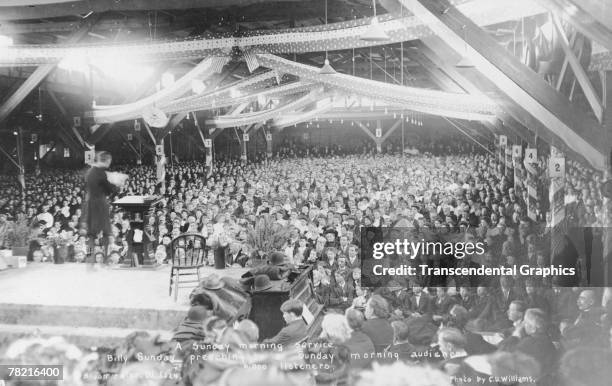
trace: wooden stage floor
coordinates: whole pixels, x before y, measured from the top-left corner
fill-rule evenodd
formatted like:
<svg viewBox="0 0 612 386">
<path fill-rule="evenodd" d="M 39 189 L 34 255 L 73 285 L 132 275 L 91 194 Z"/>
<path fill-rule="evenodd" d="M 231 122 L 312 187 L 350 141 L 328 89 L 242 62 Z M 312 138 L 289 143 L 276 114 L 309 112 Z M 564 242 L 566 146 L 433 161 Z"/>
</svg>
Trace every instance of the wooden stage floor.
<svg viewBox="0 0 612 386">
<path fill-rule="evenodd" d="M 168 293 L 170 266 L 162 266 L 157 269 L 121 269 L 99 268 L 91 271 L 85 264 L 69 263 L 59 265 L 48 263 L 33 263 L 22 269 L 9 269 L 0 271 L 0 342 L 8 337 L 35 334 L 46 336 L 62 335 L 79 344 L 94 344 L 101 341 L 117 341 L 137 330 L 169 334 L 185 316 L 189 305 L 188 298 L 191 288 L 180 289 L 177 302 Z M 246 268 L 230 268 L 222 270 L 206 267 L 201 270 L 202 277 L 215 273 L 222 277 L 238 278 L 245 272 Z"/>
<path fill-rule="evenodd" d="M 190 288 L 179 289 L 179 297 L 176 302 L 168 293 L 170 266 L 166 265 L 156 269 L 122 269 L 100 268 L 91 271 L 85 264 L 70 263 L 62 264 L 40 263 L 31 263 L 25 268 L 0 271 L 0 304 L 28 304 L 62 306 L 79 306 L 171 310 L 187 310 Z M 216 270 L 210 267 L 204 267 L 201 271 L 202 278 L 212 273 L 237 279 L 247 270 L 243 268 L 230 268 L 223 270 Z"/>
</svg>

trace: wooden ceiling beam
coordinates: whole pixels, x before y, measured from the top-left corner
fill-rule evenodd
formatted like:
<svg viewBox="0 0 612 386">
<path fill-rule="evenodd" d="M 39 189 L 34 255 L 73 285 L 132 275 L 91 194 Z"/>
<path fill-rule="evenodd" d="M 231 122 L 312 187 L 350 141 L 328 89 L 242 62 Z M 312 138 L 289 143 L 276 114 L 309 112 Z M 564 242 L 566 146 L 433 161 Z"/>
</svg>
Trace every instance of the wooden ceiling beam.
<svg viewBox="0 0 612 386">
<path fill-rule="evenodd" d="M 471 75 L 465 72 L 459 72 L 459 69 L 452 65 L 457 59 L 455 54 L 442 40 L 437 37 L 428 37 L 415 44 L 416 49 L 451 79 L 466 93 L 489 98 L 496 102 L 502 106 L 510 106 L 507 111 L 515 113 L 513 114 L 502 113 L 499 117 L 502 121 L 510 123 L 507 126 L 511 129 L 512 134 L 520 137 L 527 142 L 533 142 L 533 136 L 525 126 L 515 121 L 514 116 L 519 117 L 527 116 L 528 114 L 517 107 L 513 103 L 509 98 L 504 98 L 500 93 L 494 92 L 484 86 L 482 81 L 476 83 L 478 74 L 473 71 Z M 498 126 L 485 121 L 484 125 L 494 133 L 499 134 L 500 130 Z"/>
<path fill-rule="evenodd" d="M 55 68 L 55 64 L 48 64 L 37 67 L 36 69 L 25 81 L 4 103 L 0 108 L 0 122 L 3 122 L 20 103 L 29 95 L 31 91 L 43 81 L 51 72 Z M 98 15 L 93 15 L 85 21 L 79 29 L 71 35 L 66 44 L 73 44 L 77 42 L 85 36 L 93 25 L 99 19 Z"/>
<path fill-rule="evenodd" d="M 0 6 L 0 20 L 22 20 L 61 17 L 75 15 L 84 15 L 90 12 L 98 13 L 115 11 L 113 12 L 140 11 L 147 10 L 151 11 L 192 9 L 199 8 L 224 8 L 232 6 L 238 6 L 243 7 L 253 5 L 261 6 L 266 3 L 270 3 L 270 0 L 208 0 L 204 2 L 200 0 L 124 0 L 120 1 L 112 0 L 81 1 L 77 0 L 52 4 L 39 4 L 35 5 L 20 3 L 24 5 Z M 314 0 L 275 0 L 275 3 L 310 3 Z"/>
<path fill-rule="evenodd" d="M 476 69 L 492 82 L 505 94 L 531 114 L 536 119 L 541 122 L 548 132 L 557 140 L 550 144 L 572 150 L 587 160 L 597 169 L 605 170 L 607 161 L 608 145 L 604 139 L 602 127 L 590 116 L 581 111 L 553 88 L 542 78 L 509 53 L 484 31 L 445 0 L 400 0 L 413 14 L 427 24 L 430 29 L 456 51 L 473 61 Z"/>
<path fill-rule="evenodd" d="M 612 51 L 612 23 L 612 17 L 602 24 L 597 15 L 590 13 L 601 8 L 589 8 L 590 12 L 586 11 L 583 7 L 583 2 L 587 3 L 587 7 L 592 6 L 594 1 L 576 0 L 535 0 L 542 6 L 568 22 L 584 35 L 597 42 Z M 600 0 L 601 4 L 607 1 Z"/>
<path fill-rule="evenodd" d="M 585 96 L 599 122 L 601 123 L 603 119 L 603 107 L 599 97 L 588 76 L 585 70 L 582 66 L 578 57 L 574 54 L 564 30 L 558 17 L 553 16 L 553 22 L 559 35 L 559 42 L 571 67 L 575 77 L 580 85 Z"/>
</svg>

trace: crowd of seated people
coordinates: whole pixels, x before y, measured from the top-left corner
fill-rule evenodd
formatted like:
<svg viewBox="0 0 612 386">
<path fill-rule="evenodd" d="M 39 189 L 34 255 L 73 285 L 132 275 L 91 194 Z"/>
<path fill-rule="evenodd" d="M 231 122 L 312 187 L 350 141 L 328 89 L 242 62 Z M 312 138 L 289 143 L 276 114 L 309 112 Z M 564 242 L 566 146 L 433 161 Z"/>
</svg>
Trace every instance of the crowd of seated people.
<svg viewBox="0 0 612 386">
<path fill-rule="evenodd" d="M 407 317 L 400 317 L 386 297 L 376 293 L 369 295 L 364 304 L 354 304 L 342 312 L 335 310 L 323 315 L 320 333 L 308 337 L 305 321 L 301 318 L 304 305 L 300 300 L 291 299 L 280 305 L 288 324 L 275 336 L 260 342 L 258 326 L 252 320 L 244 319 L 231 324 L 213 311 L 212 304 L 193 305 L 168 342 L 146 332 L 134 332 L 121 345 L 112 347 L 78 348 L 59 338 L 26 337 L 6 344 L 0 363 L 27 364 L 34 360 L 41 364 L 64 363 L 64 379 L 75 385 L 91 385 L 95 384 L 124 385 L 148 384 L 153 385 L 257 385 L 272 384 L 295 385 L 508 385 L 543 385 L 592 386 L 607 385 L 612 374 L 609 364 L 612 357 L 612 339 L 602 339 L 610 331 L 603 331 L 612 295 L 609 289 L 602 291 L 608 310 L 602 310 L 593 290 L 567 289 L 578 296 L 575 318 L 556 322 L 558 317 L 538 308 L 528 308 L 523 300 L 512 300 L 506 314 L 506 327 L 487 334 L 470 329 L 470 312 L 461 305 L 461 295 L 451 295 L 454 302 L 445 318 L 437 324 L 429 315 L 414 311 Z M 439 313 L 434 305 L 432 314 Z M 445 289 L 439 295 L 450 292 Z"/>
<path fill-rule="evenodd" d="M 354 155 L 339 148 L 300 153 L 290 144 L 278 151 L 281 156 L 260 162 L 244 163 L 237 160 L 218 161 L 210 174 L 200 162 L 176 163 L 167 169 L 165 186 L 160 189 L 153 166 L 134 166 L 113 168 L 131 175 L 127 185 L 120 194 L 163 194 L 163 204 L 144 228 L 159 262 L 167 261 L 171 239 L 185 232 L 202 233 L 210 249 L 208 263 L 214 265 L 214 249 L 224 249 L 226 262 L 248 266 L 254 251 L 247 241 L 247 229 L 266 215 L 289 230 L 282 251 L 287 264 L 313 266 L 313 289 L 326 311 L 320 336 L 309 337 L 306 352 L 327 354 L 332 359 L 325 371 L 315 371 L 317 383 L 357 383 L 360 376 L 390 372 L 401 385 L 402 371 L 409 368 L 416 374 L 427 366 L 438 368 L 429 375 L 434 378 L 446 374 L 446 382 L 460 384 L 474 374 L 523 376 L 541 385 L 561 384 L 560 376 L 578 383 L 559 366 L 585 350 L 587 356 L 599 349 L 608 355 L 612 298 L 608 289 L 567 288 L 552 280 L 506 276 L 482 278 L 469 276 L 442 279 L 426 275 L 406 281 L 398 279 L 378 288 L 364 286 L 361 270 L 361 227 L 385 227 L 403 223 L 418 229 L 428 229 L 485 241 L 488 253 L 478 258 L 469 255 L 459 260 L 431 260 L 422 263 L 496 267 L 523 264 L 543 268 L 553 261 L 541 227 L 526 216 L 527 191 L 515 188 L 498 169 L 494 156 L 484 153 L 441 153 L 437 156 L 426 151 L 404 156 L 392 153 L 377 155 L 366 149 Z M 100 262 L 114 264 L 125 258 L 126 240 L 130 225 L 123 212 L 115 211 L 112 218 L 112 237 L 108 251 L 86 251 L 79 227 L 83 174 L 66 171 L 46 171 L 26 179 L 26 217 L 40 232 L 31 258 L 49 259 L 57 248 L 48 247 L 49 240 L 67 239 L 75 261 L 93 253 Z M 256 341 L 258 334 L 248 322 L 243 323 L 244 332 L 205 309 L 191 310 L 176 341 Z M 574 202 L 583 224 L 601 223 L 601 177 L 573 162 L 568 169 L 568 202 Z M 20 189 L 5 178 L 0 189 L 5 200 L 0 224 L 19 215 Z M 209 368 L 202 364 L 190 367 L 181 374 L 187 383 L 200 384 L 194 380 Z M 293 316 L 292 322 L 300 320 L 299 305 L 282 310 Z M 307 361 L 322 355 L 303 355 Z M 228 336 L 234 329 L 239 338 Z M 384 370 L 372 363 L 384 363 Z M 502 364 L 511 359 L 511 367 Z M 509 384 L 504 380 L 491 384 Z"/>
</svg>

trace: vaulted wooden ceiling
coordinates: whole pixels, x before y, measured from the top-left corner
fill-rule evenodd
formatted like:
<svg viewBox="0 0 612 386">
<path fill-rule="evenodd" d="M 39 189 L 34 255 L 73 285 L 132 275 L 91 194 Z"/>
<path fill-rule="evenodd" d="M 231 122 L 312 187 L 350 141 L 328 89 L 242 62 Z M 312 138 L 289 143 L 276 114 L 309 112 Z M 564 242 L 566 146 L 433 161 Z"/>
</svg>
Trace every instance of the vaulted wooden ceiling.
<svg viewBox="0 0 612 386">
<path fill-rule="evenodd" d="M 539 28 L 555 16 L 560 18 L 595 48 L 603 52 L 612 48 L 612 13 L 604 0 L 505 0 L 493 2 L 489 0 L 378 0 L 377 13 L 408 14 L 422 12 L 436 26 L 435 35 L 422 40 L 351 50 L 330 51 L 328 55 L 331 65 L 340 72 L 397 84 L 402 71 L 405 85 L 488 96 L 505 108 L 498 123 L 485 123 L 490 133 L 507 133 L 529 144 L 536 135 L 600 167 L 608 144 L 597 140 L 610 120 L 605 98 L 610 82 L 606 82 L 606 73 L 580 72 L 566 56 L 561 56 L 562 69 L 555 73 L 537 73 L 540 69 L 525 66 L 529 53 L 525 53 Z M 6 0 L 0 2 L 0 35 L 10 35 L 16 44 L 65 44 L 73 40 L 84 20 L 94 20 L 83 36 L 79 36 L 79 43 L 100 43 L 182 39 L 190 36 L 230 34 L 238 36 L 257 30 L 273 30 L 325 24 L 326 4 L 325 0 L 108 0 L 86 1 L 51 0 Z M 27 93 L 12 117 L 44 108 L 50 114 L 70 115 L 74 111 L 83 111 L 92 86 L 76 76 L 51 68 L 39 79 L 38 92 Z M 327 0 L 327 19 L 329 23 L 373 16 L 371 0 Z M 41 75 L 40 67 L 0 67 L 0 103 L 4 103 L 29 80 Z M 118 103 L 152 92 L 155 82 L 144 84 L 133 90 L 118 89 L 101 79 L 95 85 L 97 96 L 108 102 Z M 236 57 L 216 83 L 227 84 L 250 74 L 242 58 Z M 458 69 L 454 64 L 462 58 L 458 47 L 464 40 L 482 60 L 482 66 Z M 324 51 L 301 54 L 287 54 L 288 58 L 307 64 L 321 66 L 325 57 Z M 159 74 L 170 67 L 178 74 L 188 71 L 195 63 L 187 60 L 156 64 Z M 453 10 L 458 5 L 472 6 L 481 19 L 494 21 L 489 23 L 476 23 Z M 521 4 L 538 4 L 542 11 L 521 15 Z M 590 150 L 599 154 L 597 159 L 584 157 Z M 585 146 L 571 146 L 583 141 Z M 539 106 L 537 111 L 532 109 L 534 103 Z"/>
</svg>

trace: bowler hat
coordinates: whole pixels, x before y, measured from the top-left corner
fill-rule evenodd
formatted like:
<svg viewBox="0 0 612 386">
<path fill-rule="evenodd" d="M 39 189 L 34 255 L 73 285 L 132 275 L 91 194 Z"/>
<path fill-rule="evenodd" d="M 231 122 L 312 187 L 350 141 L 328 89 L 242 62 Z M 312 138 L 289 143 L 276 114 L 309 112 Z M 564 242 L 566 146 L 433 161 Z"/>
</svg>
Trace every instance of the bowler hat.
<svg viewBox="0 0 612 386">
<path fill-rule="evenodd" d="M 203 321 L 208 315 L 209 317 L 209 311 L 206 307 L 199 305 L 195 305 L 197 306 L 192 306 L 189 310 L 187 316 L 189 320 L 196 321 Z"/>
<path fill-rule="evenodd" d="M 390 280 L 387 284 L 387 288 L 391 291 L 394 291 L 401 290 L 405 287 L 402 287 L 398 281 L 394 280 Z"/>
<path fill-rule="evenodd" d="M 268 260 L 269 264 L 274 265 L 283 265 L 285 262 L 285 256 L 283 253 L 279 252 L 272 252 Z"/>
<path fill-rule="evenodd" d="M 200 284 L 203 288 L 211 290 L 221 289 L 224 285 L 223 281 L 219 278 L 219 276 L 215 274 L 211 274 L 202 280 Z"/>
<path fill-rule="evenodd" d="M 270 289 L 272 286 L 269 276 L 265 275 L 258 275 L 254 277 L 253 290 L 256 291 L 262 291 Z"/>
</svg>

